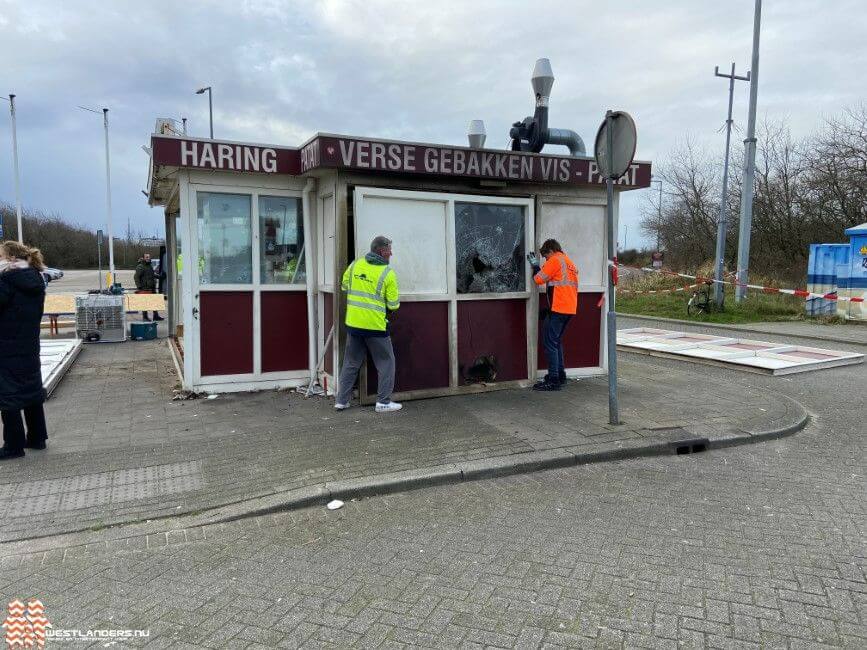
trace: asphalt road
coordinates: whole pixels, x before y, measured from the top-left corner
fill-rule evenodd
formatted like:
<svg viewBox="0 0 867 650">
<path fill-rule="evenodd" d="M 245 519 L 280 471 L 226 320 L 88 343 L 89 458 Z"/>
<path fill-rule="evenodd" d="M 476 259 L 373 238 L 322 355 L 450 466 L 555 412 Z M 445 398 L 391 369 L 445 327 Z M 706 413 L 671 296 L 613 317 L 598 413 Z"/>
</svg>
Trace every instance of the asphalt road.
<svg viewBox="0 0 867 650">
<path fill-rule="evenodd" d="M 48 288 L 48 293 L 86 293 L 89 289 L 99 289 L 99 271 L 95 269 L 93 270 L 64 270 L 64 277 L 49 283 Z M 124 287 L 129 287 L 134 288 L 133 276 L 135 271 L 119 270 L 117 273 L 118 279 Z M 105 286 L 105 275 L 106 271 L 104 268 L 103 273 L 103 286 Z"/>
<path fill-rule="evenodd" d="M 703 377 L 712 376 L 747 386 L 765 386 L 801 401 L 815 416 L 807 430 L 777 441 L 686 456 L 669 456 L 602 464 L 440 487 L 353 502 L 332 513 L 321 508 L 244 520 L 208 530 L 183 528 L 182 518 L 167 535 L 110 547 L 63 549 L 0 561 L 0 597 L 41 597 L 54 627 L 148 629 L 151 637 L 126 642 L 129 647 L 254 647 L 517 647 L 776 648 L 867 647 L 867 483 L 865 479 L 865 364 L 777 378 L 656 358 L 652 362 L 691 374 L 695 400 L 702 400 Z"/>
</svg>

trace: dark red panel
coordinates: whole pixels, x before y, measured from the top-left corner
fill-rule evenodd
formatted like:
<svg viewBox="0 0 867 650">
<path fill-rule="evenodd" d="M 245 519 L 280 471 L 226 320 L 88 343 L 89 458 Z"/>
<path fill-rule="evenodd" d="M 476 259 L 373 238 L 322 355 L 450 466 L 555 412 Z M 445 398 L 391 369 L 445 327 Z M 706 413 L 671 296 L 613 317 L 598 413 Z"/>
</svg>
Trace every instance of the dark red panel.
<svg viewBox="0 0 867 650">
<path fill-rule="evenodd" d="M 308 341 L 306 292 L 284 292 L 264 291 L 260 293 L 261 318 L 262 372 L 270 372 L 308 369 Z"/>
<path fill-rule="evenodd" d="M 458 313 L 458 360 L 460 381 L 463 383 L 467 368 L 471 367 L 479 357 L 493 355 L 497 369 L 496 381 L 502 381 L 527 379 L 527 350 L 526 299 L 499 300 L 461 301 L 457 303 Z"/>
<path fill-rule="evenodd" d="M 202 291 L 200 295 L 200 332 L 201 372 L 202 376 L 253 373 L 253 299 L 252 292 Z"/>
<path fill-rule="evenodd" d="M 323 318 L 323 341 L 327 339 L 334 321 L 333 316 L 333 294 L 329 293 L 323 292 L 324 309 Z M 333 341 L 327 348 L 323 363 L 323 366 L 326 373 L 333 376 Z"/>
<path fill-rule="evenodd" d="M 395 391 L 400 392 L 449 387 L 448 314 L 448 302 L 403 302 L 391 323 L 391 332 L 396 361 Z M 368 391 L 370 395 L 376 394 L 377 386 L 377 374 L 371 359 L 368 357 Z"/>
<path fill-rule="evenodd" d="M 579 293 L 578 312 L 569 322 L 564 337 L 564 353 L 566 369 L 573 368 L 596 367 L 600 366 L 601 324 L 601 308 L 597 306 L 602 293 Z M 539 324 L 538 359 L 539 370 L 547 368 L 547 362 L 542 344 L 542 319 Z"/>
</svg>

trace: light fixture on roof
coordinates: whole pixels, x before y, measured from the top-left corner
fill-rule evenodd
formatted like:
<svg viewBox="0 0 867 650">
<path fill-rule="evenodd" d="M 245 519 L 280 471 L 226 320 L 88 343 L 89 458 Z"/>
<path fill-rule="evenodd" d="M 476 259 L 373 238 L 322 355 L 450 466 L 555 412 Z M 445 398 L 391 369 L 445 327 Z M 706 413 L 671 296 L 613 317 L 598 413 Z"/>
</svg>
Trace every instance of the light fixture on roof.
<svg viewBox="0 0 867 650">
<path fill-rule="evenodd" d="M 469 122 L 467 136 L 468 134 L 469 146 L 472 148 L 483 148 L 486 140 L 486 132 L 484 122 L 483 120 L 472 120 Z"/>
</svg>

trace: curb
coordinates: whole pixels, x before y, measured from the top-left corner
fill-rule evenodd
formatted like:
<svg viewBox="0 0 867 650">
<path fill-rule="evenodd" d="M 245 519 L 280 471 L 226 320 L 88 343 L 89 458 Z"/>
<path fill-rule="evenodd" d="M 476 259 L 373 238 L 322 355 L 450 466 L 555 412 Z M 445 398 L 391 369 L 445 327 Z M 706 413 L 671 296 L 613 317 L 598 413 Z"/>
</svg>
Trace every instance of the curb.
<svg viewBox="0 0 867 650">
<path fill-rule="evenodd" d="M 202 512 L 203 521 L 196 520 L 195 525 L 217 524 L 316 505 L 323 505 L 332 499 L 349 500 L 355 498 L 378 496 L 428 487 L 604 462 L 611 462 L 646 457 L 680 454 L 685 445 L 690 446 L 695 452 L 740 446 L 778 439 L 791 435 L 805 428 L 811 420 L 810 415 L 799 402 L 779 394 L 780 398 L 790 402 L 798 411 L 797 417 L 779 428 L 754 433 L 742 430 L 729 432 L 726 437 L 711 439 L 695 436 L 685 429 L 683 440 L 649 441 L 645 444 L 593 452 L 582 451 L 573 446 L 442 465 L 354 479 L 331 482 L 275 494 Z"/>
<path fill-rule="evenodd" d="M 114 524 L 100 533 L 101 540 L 94 543 L 92 536 L 98 532 L 91 529 L 68 531 L 55 535 L 10 540 L 0 543 L 0 550 L 8 549 L 9 553 L 0 553 L 0 559 L 22 553 L 31 554 L 50 551 L 63 544 L 73 548 L 122 546 L 137 539 L 150 547 L 152 538 L 162 547 L 173 534 L 186 538 L 187 530 L 208 528 L 314 506 L 319 507 L 336 498 L 343 500 L 390 494 L 428 487 L 583 465 L 720 449 L 768 441 L 792 435 L 807 426 L 811 418 L 805 408 L 795 400 L 782 395 L 777 396 L 796 408 L 796 416 L 777 428 L 755 432 L 731 428 L 718 437 L 709 439 L 687 428 L 675 427 L 665 429 L 678 432 L 668 436 L 662 434 L 655 440 L 634 439 L 620 442 L 618 448 L 590 451 L 581 447 L 567 447 L 509 455 L 317 484 L 280 491 L 272 494 L 238 501 L 197 512 L 189 512 L 143 521 Z M 180 531 L 174 525 L 169 531 L 164 524 L 168 520 L 181 520 Z"/>
<path fill-rule="evenodd" d="M 668 323 L 700 327 L 716 328 L 739 332 L 743 332 L 766 335 L 800 338 L 819 341 L 830 342 L 859 346 L 867 346 L 867 342 L 835 337 L 822 337 L 811 334 L 801 334 L 779 333 L 728 324 L 722 324 L 705 322 L 691 321 L 683 319 L 678 319 L 616 312 L 618 319 L 620 317 L 646 321 Z"/>
</svg>

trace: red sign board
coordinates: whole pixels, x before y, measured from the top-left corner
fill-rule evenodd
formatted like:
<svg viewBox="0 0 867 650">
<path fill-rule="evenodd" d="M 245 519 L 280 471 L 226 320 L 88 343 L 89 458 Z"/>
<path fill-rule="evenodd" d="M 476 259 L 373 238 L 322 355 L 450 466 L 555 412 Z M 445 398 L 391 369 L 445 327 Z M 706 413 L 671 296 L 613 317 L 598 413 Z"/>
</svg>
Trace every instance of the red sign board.
<svg viewBox="0 0 867 650">
<path fill-rule="evenodd" d="M 595 161 L 590 159 L 506 151 L 487 150 L 396 142 L 379 141 L 335 136 L 317 136 L 301 149 L 301 173 L 320 167 L 372 171 L 480 178 L 493 180 L 535 183 L 558 183 L 583 185 L 604 183 L 605 179 L 599 174 Z M 635 162 L 617 184 L 632 187 L 649 187 L 651 168 L 649 163 Z"/>
<path fill-rule="evenodd" d="M 599 185 L 605 182 L 593 159 L 528 153 L 384 141 L 334 136 L 317 136 L 300 149 L 161 136 L 152 136 L 153 164 L 199 169 L 208 169 L 249 173 L 300 175 L 319 168 L 349 169 L 358 171 L 424 175 L 428 176 L 475 178 L 509 182 L 584 185 Z M 630 188 L 649 187 L 651 168 L 650 163 L 636 161 L 616 184 Z"/>
<path fill-rule="evenodd" d="M 195 140 L 183 138 L 152 136 L 152 152 L 154 164 L 189 168 L 218 170 L 242 172 L 296 175 L 300 174 L 300 155 L 297 149 L 274 147 L 208 140 Z"/>
</svg>

